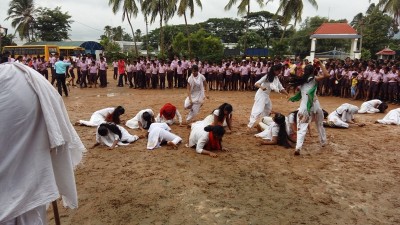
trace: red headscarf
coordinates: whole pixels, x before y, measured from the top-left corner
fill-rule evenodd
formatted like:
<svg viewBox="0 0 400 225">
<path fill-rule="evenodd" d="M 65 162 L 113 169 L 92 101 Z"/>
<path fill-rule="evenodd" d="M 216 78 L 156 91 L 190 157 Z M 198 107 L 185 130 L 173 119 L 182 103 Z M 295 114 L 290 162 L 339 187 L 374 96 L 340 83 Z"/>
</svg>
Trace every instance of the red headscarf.
<svg viewBox="0 0 400 225">
<path fill-rule="evenodd" d="M 170 103 L 166 103 L 161 109 L 160 112 L 160 116 L 164 116 L 165 119 L 170 120 L 174 118 L 175 116 L 176 111 L 176 107 Z"/>
<path fill-rule="evenodd" d="M 221 144 L 221 140 L 216 139 L 211 131 L 210 133 L 209 131 L 209 140 L 205 147 L 205 149 L 210 150 L 220 150 L 222 149 Z"/>
</svg>

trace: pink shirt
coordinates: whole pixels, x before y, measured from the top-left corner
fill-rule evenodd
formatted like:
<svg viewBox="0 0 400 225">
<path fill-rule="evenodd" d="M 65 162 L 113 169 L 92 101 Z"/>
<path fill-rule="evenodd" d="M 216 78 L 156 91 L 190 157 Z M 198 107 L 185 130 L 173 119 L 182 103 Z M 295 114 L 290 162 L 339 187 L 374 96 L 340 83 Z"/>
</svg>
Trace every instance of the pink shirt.
<svg viewBox="0 0 400 225">
<path fill-rule="evenodd" d="M 372 82 L 378 82 L 382 79 L 382 75 L 380 73 L 372 72 L 371 79 Z"/>
<path fill-rule="evenodd" d="M 97 68 L 96 64 L 95 66 L 90 66 L 90 73 L 97 73 L 98 66 Z"/>
<path fill-rule="evenodd" d="M 398 81 L 399 79 L 399 78 L 396 72 L 394 72 L 390 71 L 387 76 L 388 82 L 390 83 L 394 83 Z"/>
</svg>

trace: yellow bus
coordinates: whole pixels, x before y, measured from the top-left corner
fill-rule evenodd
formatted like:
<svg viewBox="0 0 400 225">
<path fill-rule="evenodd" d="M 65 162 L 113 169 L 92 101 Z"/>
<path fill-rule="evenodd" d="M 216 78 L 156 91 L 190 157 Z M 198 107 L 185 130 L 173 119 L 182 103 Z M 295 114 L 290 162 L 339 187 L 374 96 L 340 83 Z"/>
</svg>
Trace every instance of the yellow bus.
<svg viewBox="0 0 400 225">
<path fill-rule="evenodd" d="M 24 45 L 22 46 L 6 46 L 3 48 L 3 52 L 8 52 L 16 58 L 21 55 L 21 56 L 25 56 L 26 55 L 32 57 L 39 57 L 37 56 L 43 57 L 43 55 L 47 61 L 51 55 L 60 54 L 59 46 L 55 45 Z"/>
<path fill-rule="evenodd" d="M 80 54 L 84 55 L 85 53 L 85 49 L 81 47 L 77 46 L 59 46 L 60 54 L 60 56 L 63 56 L 67 58 L 71 57 L 75 57 Z"/>
</svg>

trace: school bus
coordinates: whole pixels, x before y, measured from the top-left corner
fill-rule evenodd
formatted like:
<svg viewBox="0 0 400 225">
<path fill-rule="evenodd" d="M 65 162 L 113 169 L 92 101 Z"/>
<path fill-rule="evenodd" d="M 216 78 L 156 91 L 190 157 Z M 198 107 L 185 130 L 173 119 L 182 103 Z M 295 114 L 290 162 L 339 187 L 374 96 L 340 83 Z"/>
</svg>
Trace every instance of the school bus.
<svg viewBox="0 0 400 225">
<path fill-rule="evenodd" d="M 77 46 L 59 46 L 60 54 L 60 56 L 63 56 L 67 58 L 70 57 L 75 57 L 80 54 L 85 54 L 85 49 L 81 47 Z"/>
<path fill-rule="evenodd" d="M 8 52 L 16 58 L 21 55 L 21 56 L 25 56 L 25 55 L 33 57 L 38 57 L 38 56 L 42 57 L 44 56 L 46 60 L 48 60 L 50 56 L 56 54 L 60 54 L 59 46 L 55 45 L 24 45 L 22 46 L 6 46 L 3 48 L 3 52 Z"/>
</svg>

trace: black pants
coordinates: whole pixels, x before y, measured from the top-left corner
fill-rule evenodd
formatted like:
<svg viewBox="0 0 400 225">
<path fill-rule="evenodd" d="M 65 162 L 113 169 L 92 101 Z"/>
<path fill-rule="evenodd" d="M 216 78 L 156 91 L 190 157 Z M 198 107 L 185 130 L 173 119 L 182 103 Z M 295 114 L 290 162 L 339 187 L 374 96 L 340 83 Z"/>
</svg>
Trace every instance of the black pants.
<svg viewBox="0 0 400 225">
<path fill-rule="evenodd" d="M 100 87 L 105 87 L 107 86 L 107 82 L 106 75 L 107 77 L 106 70 L 99 70 L 99 77 L 100 83 Z"/>
<path fill-rule="evenodd" d="M 88 71 L 87 70 L 85 71 L 81 71 L 81 76 L 80 85 L 81 89 L 83 87 L 87 87 L 87 83 L 86 78 L 87 80 L 87 75 Z"/>
<path fill-rule="evenodd" d="M 118 85 L 119 87 L 123 87 L 124 76 L 125 77 L 126 77 L 125 73 L 119 75 Z"/>
<path fill-rule="evenodd" d="M 114 67 L 113 74 L 113 78 L 116 80 L 118 76 L 118 67 Z"/>
<path fill-rule="evenodd" d="M 68 91 L 66 85 L 66 78 L 65 74 L 57 74 L 54 76 L 56 76 L 58 91 L 61 96 L 62 96 L 62 89 L 64 89 L 65 96 L 68 96 Z"/>
</svg>

